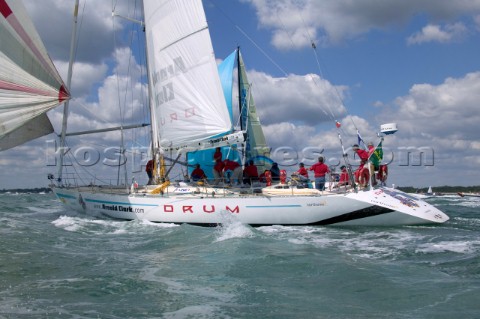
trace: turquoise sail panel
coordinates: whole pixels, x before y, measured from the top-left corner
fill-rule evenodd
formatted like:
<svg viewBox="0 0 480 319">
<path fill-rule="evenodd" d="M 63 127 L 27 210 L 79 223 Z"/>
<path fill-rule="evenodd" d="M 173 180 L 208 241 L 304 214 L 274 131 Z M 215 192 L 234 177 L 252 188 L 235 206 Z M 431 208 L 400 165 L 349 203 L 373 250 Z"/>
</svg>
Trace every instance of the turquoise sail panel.
<svg viewBox="0 0 480 319">
<path fill-rule="evenodd" d="M 237 50 L 236 50 L 228 56 L 223 62 L 218 65 L 218 70 L 223 91 L 229 112 L 230 113 L 231 123 L 233 123 L 233 112 L 232 99 L 233 77 L 233 71 L 235 63 L 236 54 Z"/>
<path fill-rule="evenodd" d="M 232 101 L 233 79 L 233 72 L 236 60 L 237 50 L 236 50 L 228 56 L 223 62 L 218 65 L 218 70 L 223 91 L 228 110 L 230 115 L 231 123 L 233 123 L 233 110 Z M 209 149 L 205 150 L 200 150 L 187 153 L 188 170 L 189 176 L 194 169 L 196 164 L 200 164 L 205 173 L 208 178 L 213 178 L 213 168 L 215 164 L 213 160 L 213 155 L 216 149 Z M 236 161 L 241 165 L 241 159 L 236 149 L 232 149 L 227 146 L 221 148 L 223 159 L 229 158 L 228 159 Z"/>
<path fill-rule="evenodd" d="M 194 169 L 196 164 L 200 164 L 200 166 L 209 180 L 214 178 L 213 172 L 213 168 L 215 164 L 213 157 L 216 149 L 208 149 L 206 150 L 201 150 L 193 152 L 189 152 L 187 155 L 188 169 L 189 177 Z M 242 165 L 241 159 L 238 152 L 235 148 L 231 148 L 228 146 L 224 146 L 226 147 L 221 147 L 222 155 L 222 160 L 228 159 L 236 162 Z"/>
</svg>

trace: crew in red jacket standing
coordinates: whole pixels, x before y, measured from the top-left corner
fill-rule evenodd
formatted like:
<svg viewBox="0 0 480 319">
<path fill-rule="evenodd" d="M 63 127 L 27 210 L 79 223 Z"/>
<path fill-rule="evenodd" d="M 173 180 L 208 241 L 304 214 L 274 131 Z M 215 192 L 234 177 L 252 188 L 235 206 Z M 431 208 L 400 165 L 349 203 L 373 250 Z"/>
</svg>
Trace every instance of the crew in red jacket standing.
<svg viewBox="0 0 480 319">
<path fill-rule="evenodd" d="M 225 166 L 224 168 L 224 172 L 230 171 L 233 173 L 232 174 L 230 182 L 232 185 L 235 180 L 238 184 L 241 185 L 243 184 L 243 176 L 242 178 L 243 172 L 241 167 L 237 162 L 226 159 L 224 161 Z"/>
<path fill-rule="evenodd" d="M 370 154 L 370 153 L 362 149 L 356 144 L 355 143 L 352 147 L 353 151 L 358 155 L 361 161 L 361 163 L 357 170 L 354 172 L 355 180 L 356 182 L 360 184 L 361 187 L 367 187 L 370 176 L 369 178 L 369 165 L 365 165 L 368 161 Z"/>
<path fill-rule="evenodd" d="M 318 190 L 323 191 L 325 187 L 326 175 L 326 174 L 330 172 L 328 166 L 324 164 L 324 160 L 323 157 L 318 157 L 318 162 L 311 166 L 309 170 L 313 171 L 314 172 L 315 182 L 315 188 Z"/>
</svg>

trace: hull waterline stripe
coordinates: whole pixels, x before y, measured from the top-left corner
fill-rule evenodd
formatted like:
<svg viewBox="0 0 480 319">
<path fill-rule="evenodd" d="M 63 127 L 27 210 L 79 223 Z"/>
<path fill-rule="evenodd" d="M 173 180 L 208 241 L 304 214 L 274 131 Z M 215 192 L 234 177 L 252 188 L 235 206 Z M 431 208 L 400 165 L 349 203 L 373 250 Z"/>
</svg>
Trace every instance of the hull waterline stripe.
<svg viewBox="0 0 480 319">
<path fill-rule="evenodd" d="M 84 199 L 85 202 L 90 202 L 106 204 L 112 205 L 113 204 L 121 205 L 138 206 L 152 206 L 156 207 L 160 205 L 154 204 L 141 204 L 137 203 L 121 202 L 117 202 L 107 201 L 88 199 Z M 59 193 L 56 193 L 57 197 L 67 198 L 76 200 L 76 197 L 72 195 L 68 195 Z"/>
<path fill-rule="evenodd" d="M 67 198 L 72 199 L 76 199 L 76 197 L 71 195 L 62 194 L 60 193 L 56 193 L 57 197 Z"/>
<path fill-rule="evenodd" d="M 375 216 L 394 212 L 395 210 L 379 206 L 371 206 L 362 209 L 341 215 L 313 223 L 312 225 L 328 225 L 345 222 L 351 221 L 353 220 L 366 218 Z"/>
<path fill-rule="evenodd" d="M 244 206 L 247 208 L 287 208 L 298 207 L 302 207 L 302 205 L 268 205 L 264 206 L 260 205 L 261 206 Z"/>
<path fill-rule="evenodd" d="M 156 207 L 160 205 L 154 204 L 144 204 L 128 202 L 119 202 L 109 201 L 99 200 L 89 199 L 85 199 L 85 202 L 89 202 L 105 204 L 114 205 L 120 205 L 139 206 L 152 206 Z"/>
</svg>

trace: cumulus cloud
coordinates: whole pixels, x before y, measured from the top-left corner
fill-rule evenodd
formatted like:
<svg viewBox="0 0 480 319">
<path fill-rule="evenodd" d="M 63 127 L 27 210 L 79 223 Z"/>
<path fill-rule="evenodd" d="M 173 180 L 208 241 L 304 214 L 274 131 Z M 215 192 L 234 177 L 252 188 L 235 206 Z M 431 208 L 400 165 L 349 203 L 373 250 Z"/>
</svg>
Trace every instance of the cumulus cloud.
<svg viewBox="0 0 480 319">
<path fill-rule="evenodd" d="M 480 72 L 473 72 L 457 78 L 448 78 L 442 83 L 437 85 L 427 84 L 417 84 L 412 86 L 407 95 L 395 99 L 396 108 L 386 109 L 378 115 L 377 120 L 381 122 L 394 120 L 398 124 L 399 130 L 393 138 L 388 138 L 388 145 L 397 152 L 396 165 L 401 166 L 401 170 L 396 171 L 394 176 L 399 180 L 405 180 L 400 172 L 417 177 L 409 181 L 403 181 L 409 185 L 417 185 L 418 181 L 432 180 L 436 185 L 444 185 L 451 184 L 453 180 L 458 183 L 458 169 L 454 163 L 459 163 L 459 153 L 462 158 L 462 173 L 465 177 L 460 183 L 467 185 L 472 185 L 478 183 L 475 178 L 478 174 L 478 158 L 480 134 L 478 128 L 480 117 L 478 110 L 478 101 L 480 97 Z"/>
<path fill-rule="evenodd" d="M 331 165 L 335 165 L 341 160 L 341 151 L 338 133 L 341 134 L 344 147 L 350 153 L 349 157 L 351 164 L 356 164 L 359 160 L 354 158 L 350 148 L 357 140 L 357 129 L 361 132 L 364 141 L 378 143 L 379 124 L 396 122 L 400 130 L 394 135 L 386 137 L 384 143 L 385 161 L 391 161 L 390 180 L 402 185 L 425 186 L 425 182 L 437 185 L 447 185 L 454 181 L 459 184 L 472 185 L 478 182 L 474 179 L 478 174 L 480 143 L 478 102 L 480 98 L 480 72 L 473 72 L 457 78 L 448 78 L 436 85 L 426 83 L 413 85 L 406 95 L 396 98 L 392 105 L 385 104 L 375 110 L 379 111 L 374 121 L 354 115 L 347 115 L 341 119 L 341 127 L 340 131 L 330 126 L 325 126 L 319 129 L 313 125 L 299 125 L 286 121 L 265 126 L 264 129 L 267 140 L 274 150 L 277 161 L 283 159 L 287 168 L 301 160 L 311 165 L 315 159 L 310 150 L 321 151 Z M 458 163 L 458 154 L 462 155 L 462 169 L 468 177 L 458 182 L 458 169 L 453 163 Z"/>
<path fill-rule="evenodd" d="M 328 81 L 315 74 L 299 75 L 291 74 L 285 77 L 274 77 L 263 72 L 251 71 L 248 75 L 249 79 L 253 84 L 252 92 L 256 102 L 259 115 L 264 124 L 280 123 L 285 121 L 302 123 L 314 126 L 327 121 L 331 121 L 335 118 L 341 117 L 347 112 L 342 102 L 346 97 L 347 91 L 347 87 L 343 86 L 334 86 Z"/>
<path fill-rule="evenodd" d="M 478 102 L 480 98 L 480 72 L 472 72 L 460 78 L 447 78 L 443 83 L 438 85 L 424 84 L 415 84 L 410 90 L 408 95 L 397 98 L 395 102 L 398 107 L 398 117 L 401 121 L 402 128 L 411 134 L 422 133 L 422 132 L 430 135 L 453 140 L 457 140 L 460 136 L 471 140 L 472 142 L 478 140 L 479 136 L 476 126 L 480 119 L 480 115 L 478 111 Z"/>
<path fill-rule="evenodd" d="M 108 67 L 106 63 L 102 62 L 98 64 L 89 63 L 81 62 L 75 62 L 73 66 L 71 88 L 72 86 L 71 94 L 72 96 L 79 97 L 86 96 L 92 93 L 92 84 L 96 83 L 100 83 L 106 76 L 108 71 Z M 61 77 L 67 82 L 68 69 L 69 63 L 64 61 L 56 60 L 55 59 L 54 63 L 57 68 Z"/>
<path fill-rule="evenodd" d="M 396 1 L 392 0 L 380 1 L 373 0 L 357 1 L 344 0 L 332 1 L 326 1 L 306 0 L 302 1 L 288 0 L 242 0 L 254 6 L 256 10 L 260 26 L 272 30 L 272 43 L 275 47 L 283 49 L 296 49 L 309 46 L 313 40 L 316 44 L 336 44 L 346 40 L 358 37 L 372 30 L 385 29 L 404 23 L 417 14 L 423 13 L 435 20 L 451 21 L 463 15 L 480 14 L 480 3 L 476 1 L 462 0 L 453 2 L 449 1 L 424 0 L 418 1 Z M 435 32 L 439 38 L 450 35 L 457 35 L 462 32 L 462 26 L 454 23 L 449 25 L 445 30 L 431 31 L 431 38 Z"/>
<path fill-rule="evenodd" d="M 442 28 L 442 26 L 438 25 L 427 25 L 420 31 L 407 38 L 407 44 L 411 45 L 416 44 L 420 44 L 428 42 L 450 43 L 458 40 L 464 37 L 467 32 L 467 29 L 463 23 L 458 22 L 454 24 L 449 24 Z"/>
<path fill-rule="evenodd" d="M 114 31 L 120 31 L 127 25 L 131 27 L 136 25 L 118 18 L 112 21 L 111 14 L 107 14 L 112 10 L 110 1 L 86 1 L 81 3 L 79 10 L 79 16 L 77 24 L 78 33 L 77 46 L 74 59 L 78 62 L 94 64 L 101 64 L 103 60 L 109 57 L 115 45 L 114 36 Z M 74 5 L 74 1 L 52 0 L 44 0 L 40 1 L 32 0 L 24 0 L 25 6 L 46 47 L 49 48 L 49 53 L 53 59 L 68 62 L 70 54 L 70 45 L 72 34 L 72 30 Z M 116 11 L 128 17 L 128 1 L 121 1 L 116 4 Z M 121 33 L 117 32 L 116 37 L 117 45 L 121 46 L 125 44 L 126 40 L 121 37 Z"/>
<path fill-rule="evenodd" d="M 72 94 L 74 98 L 70 103 L 69 127 L 71 131 L 91 130 L 124 124 L 141 123 L 145 117 L 144 104 L 146 93 L 146 87 L 140 80 L 142 76 L 142 67 L 136 63 L 135 59 L 128 48 L 121 48 L 114 51 L 112 59 L 115 63 L 110 71 L 105 63 L 99 65 L 83 63 L 76 63 L 74 67 L 74 76 L 72 80 Z M 59 131 L 63 114 L 61 108 L 54 110 L 50 113 L 55 129 Z M 66 63 L 58 63 L 61 73 L 65 73 Z M 92 101 L 92 93 L 97 99 Z"/>
</svg>

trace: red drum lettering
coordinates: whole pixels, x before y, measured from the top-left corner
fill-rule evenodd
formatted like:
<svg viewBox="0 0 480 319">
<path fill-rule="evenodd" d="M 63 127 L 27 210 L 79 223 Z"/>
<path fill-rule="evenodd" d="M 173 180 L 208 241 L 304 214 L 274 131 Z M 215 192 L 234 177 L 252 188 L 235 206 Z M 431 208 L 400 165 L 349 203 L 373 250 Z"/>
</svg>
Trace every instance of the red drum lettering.
<svg viewBox="0 0 480 319">
<path fill-rule="evenodd" d="M 210 210 L 207 210 L 207 206 L 205 205 L 203 205 L 203 211 L 206 213 L 214 213 L 215 211 L 215 206 L 213 205 L 209 206 L 211 207 Z"/>
<path fill-rule="evenodd" d="M 182 207 L 183 209 L 183 213 L 187 213 L 188 212 L 193 213 L 192 206 L 184 206 Z"/>
<path fill-rule="evenodd" d="M 226 210 L 230 211 L 232 213 L 237 213 L 238 215 L 239 211 L 239 207 L 237 206 L 233 209 L 232 209 L 228 206 L 226 206 Z"/>
</svg>

